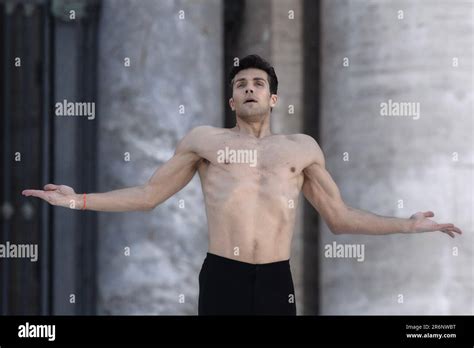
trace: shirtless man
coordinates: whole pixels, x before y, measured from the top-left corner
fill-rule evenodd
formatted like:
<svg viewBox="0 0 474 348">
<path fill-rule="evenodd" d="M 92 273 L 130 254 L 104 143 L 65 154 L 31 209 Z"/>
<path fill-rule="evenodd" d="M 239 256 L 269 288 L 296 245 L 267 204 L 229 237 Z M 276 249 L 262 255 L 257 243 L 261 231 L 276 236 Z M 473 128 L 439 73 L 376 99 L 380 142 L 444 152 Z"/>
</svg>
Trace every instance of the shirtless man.
<svg viewBox="0 0 474 348">
<path fill-rule="evenodd" d="M 236 116 L 236 127 L 229 129 L 201 126 L 193 129 L 178 143 L 174 156 L 157 170 L 145 185 L 102 193 L 78 194 L 69 186 L 49 184 L 42 190 L 23 190 L 24 195 L 38 197 L 53 205 L 79 209 L 115 212 L 151 210 L 180 190 L 189 182 L 197 170 L 201 181 L 208 221 L 209 247 L 199 277 L 199 314 L 269 314 L 296 315 L 293 283 L 289 263 L 291 243 L 298 199 L 301 190 L 335 235 L 344 233 L 379 235 L 385 234 L 441 231 L 452 237 L 462 230 L 449 223 L 439 224 L 429 218 L 435 215 L 431 212 L 418 212 L 407 218 L 384 217 L 349 207 L 343 202 L 338 188 L 325 168 L 325 159 L 320 147 L 312 137 L 302 134 L 287 135 L 273 134 L 270 129 L 271 110 L 277 102 L 277 77 L 271 65 L 257 55 L 244 57 L 231 73 L 232 98 L 228 101 Z"/>
</svg>

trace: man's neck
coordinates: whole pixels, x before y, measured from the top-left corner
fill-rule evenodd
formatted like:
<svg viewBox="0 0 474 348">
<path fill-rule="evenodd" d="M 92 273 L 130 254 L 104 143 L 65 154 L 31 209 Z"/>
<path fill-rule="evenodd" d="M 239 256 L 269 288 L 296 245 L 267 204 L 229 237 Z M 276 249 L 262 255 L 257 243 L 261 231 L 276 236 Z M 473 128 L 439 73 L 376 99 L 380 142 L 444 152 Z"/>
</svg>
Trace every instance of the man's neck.
<svg viewBox="0 0 474 348">
<path fill-rule="evenodd" d="M 260 139 L 268 136 L 272 135 L 270 124 L 270 115 L 264 115 L 260 120 L 256 121 L 249 121 L 241 119 L 237 115 L 236 120 L 236 126 L 232 130 L 236 132 Z"/>
</svg>

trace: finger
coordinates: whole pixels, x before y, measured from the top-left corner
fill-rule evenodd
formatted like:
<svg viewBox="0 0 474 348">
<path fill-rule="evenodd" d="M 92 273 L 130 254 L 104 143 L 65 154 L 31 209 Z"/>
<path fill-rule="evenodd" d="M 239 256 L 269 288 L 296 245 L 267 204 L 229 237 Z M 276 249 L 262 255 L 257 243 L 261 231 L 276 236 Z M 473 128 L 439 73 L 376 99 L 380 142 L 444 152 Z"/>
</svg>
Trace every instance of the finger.
<svg viewBox="0 0 474 348">
<path fill-rule="evenodd" d="M 24 190 L 23 193 L 26 196 L 30 196 L 37 197 L 42 199 L 46 199 L 46 195 L 44 191 L 40 190 Z"/>
<path fill-rule="evenodd" d="M 434 217 L 434 213 L 431 211 L 426 211 L 428 212 L 425 212 L 422 214 L 426 217 Z"/>
<path fill-rule="evenodd" d="M 25 189 L 27 190 L 24 190 L 23 189 L 22 194 L 26 196 L 30 196 L 35 190 L 29 189 Z"/>
<path fill-rule="evenodd" d="M 445 229 L 441 230 L 441 231 L 447 234 L 453 238 L 455 238 L 455 237 L 454 233 L 449 230 Z"/>
<path fill-rule="evenodd" d="M 452 224 L 438 224 L 437 226 L 436 224 L 436 229 L 439 230 L 450 228 L 454 227 L 454 225 Z"/>
<path fill-rule="evenodd" d="M 455 227 L 449 228 L 450 231 L 460 234 L 462 234 L 462 231 L 458 228 L 454 226 Z"/>
<path fill-rule="evenodd" d="M 44 186 L 44 190 L 54 190 L 59 189 L 59 186 L 57 185 L 52 184 L 48 184 Z"/>
</svg>

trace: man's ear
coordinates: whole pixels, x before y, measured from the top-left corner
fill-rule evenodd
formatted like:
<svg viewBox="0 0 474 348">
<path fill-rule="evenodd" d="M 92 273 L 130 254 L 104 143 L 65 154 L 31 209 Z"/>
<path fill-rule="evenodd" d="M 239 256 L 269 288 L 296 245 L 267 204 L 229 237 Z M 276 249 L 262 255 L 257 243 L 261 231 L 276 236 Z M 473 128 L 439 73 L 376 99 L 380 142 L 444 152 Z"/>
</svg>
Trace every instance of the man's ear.
<svg viewBox="0 0 474 348">
<path fill-rule="evenodd" d="M 270 106 L 273 107 L 275 106 L 278 100 L 278 96 L 276 94 L 272 94 L 270 100 Z"/>
<path fill-rule="evenodd" d="M 233 98 L 230 98 L 229 100 L 229 104 L 231 108 L 232 111 L 235 111 L 235 106 Z"/>
</svg>

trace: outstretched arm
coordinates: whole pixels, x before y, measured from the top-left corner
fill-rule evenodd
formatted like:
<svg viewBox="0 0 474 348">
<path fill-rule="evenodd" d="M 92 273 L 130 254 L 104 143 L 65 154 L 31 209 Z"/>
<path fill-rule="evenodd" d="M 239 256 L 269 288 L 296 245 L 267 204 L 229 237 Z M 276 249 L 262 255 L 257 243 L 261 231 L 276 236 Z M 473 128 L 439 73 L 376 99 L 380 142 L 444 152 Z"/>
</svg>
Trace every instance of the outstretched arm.
<svg viewBox="0 0 474 348">
<path fill-rule="evenodd" d="M 85 208 L 88 210 L 117 212 L 132 211 L 142 211 L 151 210 L 159 204 L 163 202 L 180 190 L 190 181 L 195 174 L 200 157 L 196 154 L 195 149 L 196 142 L 202 131 L 198 126 L 190 132 L 180 141 L 172 158 L 156 170 L 153 175 L 147 183 L 143 185 L 111 191 L 103 193 L 95 193 L 87 194 L 85 198 L 86 203 Z M 70 186 L 62 185 L 46 184 L 43 190 L 25 190 L 21 193 L 26 196 L 34 196 L 42 199 L 53 205 L 77 209 L 84 209 L 84 198 L 83 194 L 77 194 Z"/>
<path fill-rule="evenodd" d="M 413 233 L 437 231 L 441 231 L 449 235 L 454 238 L 455 233 L 462 233 L 460 229 L 450 223 L 439 224 L 427 218 L 435 216 L 433 212 L 419 212 L 412 215 L 409 219 L 405 218 L 386 217 L 350 207 L 345 204 L 341 197 L 339 189 L 326 169 L 324 156 L 320 148 L 314 139 L 308 137 L 306 147 L 311 154 L 312 159 L 310 164 L 304 170 L 304 178 L 303 191 L 304 195 L 312 205 L 321 215 L 332 232 L 336 234 L 357 234 L 380 235 L 396 233 Z"/>
</svg>

